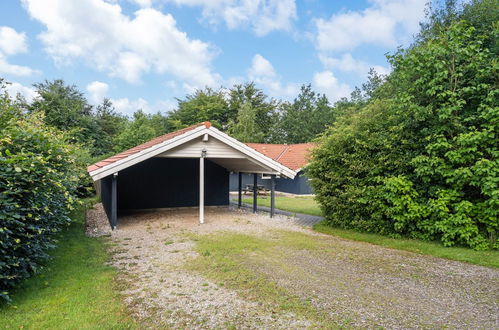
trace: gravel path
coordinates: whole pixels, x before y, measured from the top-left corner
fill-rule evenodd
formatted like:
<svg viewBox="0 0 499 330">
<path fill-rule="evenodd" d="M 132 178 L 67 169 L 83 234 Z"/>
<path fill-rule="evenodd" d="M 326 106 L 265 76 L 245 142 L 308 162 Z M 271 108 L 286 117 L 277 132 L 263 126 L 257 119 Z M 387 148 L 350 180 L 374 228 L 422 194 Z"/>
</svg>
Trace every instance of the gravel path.
<svg viewBox="0 0 499 330">
<path fill-rule="evenodd" d="M 313 306 L 330 314 L 332 319 L 348 319 L 350 327 L 423 328 L 450 328 L 499 329 L 499 270 L 430 257 L 337 238 L 317 233 L 296 224 L 281 215 L 270 220 L 268 216 L 221 208 L 206 208 L 206 225 L 197 225 L 197 209 L 186 208 L 124 216 L 120 217 L 118 228 L 110 237 L 111 263 L 119 269 L 118 286 L 131 313 L 147 327 L 200 328 L 308 328 L 312 323 L 291 313 L 277 314 L 261 309 L 258 302 L 245 300 L 243 296 L 210 281 L 198 274 L 187 271 L 182 266 L 197 256 L 193 249 L 195 242 L 191 240 L 192 234 L 206 234 L 221 231 L 233 231 L 262 238 L 271 237 L 275 229 L 302 232 L 325 247 L 319 251 L 301 250 L 281 252 L 282 257 L 278 262 L 272 257 L 254 259 L 249 266 L 256 272 L 276 282 L 290 293 L 310 300 Z M 107 220 L 101 206 L 93 209 L 87 231 L 95 235 L 104 230 Z"/>
</svg>

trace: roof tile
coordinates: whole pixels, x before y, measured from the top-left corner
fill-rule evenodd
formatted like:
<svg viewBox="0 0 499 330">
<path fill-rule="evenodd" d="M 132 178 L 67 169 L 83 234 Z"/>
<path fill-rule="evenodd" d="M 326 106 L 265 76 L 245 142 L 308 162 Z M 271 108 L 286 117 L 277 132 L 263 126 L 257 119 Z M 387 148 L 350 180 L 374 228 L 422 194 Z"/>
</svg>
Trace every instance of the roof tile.
<svg viewBox="0 0 499 330">
<path fill-rule="evenodd" d="M 289 168 L 295 171 L 302 168 L 309 163 L 309 156 L 310 150 L 316 145 L 313 143 L 291 144 L 274 144 L 252 143 L 247 143 L 247 145 L 259 152 Z"/>
<path fill-rule="evenodd" d="M 155 138 L 140 145 L 134 147 L 112 156 L 106 159 L 100 161 L 87 167 L 87 172 L 92 172 L 98 169 L 106 166 L 117 161 L 161 143 L 171 139 L 203 125 L 208 128 L 212 126 L 210 122 L 204 122 L 194 125 L 172 132 L 163 135 Z"/>
<path fill-rule="evenodd" d="M 248 146 L 270 158 L 295 171 L 305 166 L 309 162 L 308 155 L 310 150 L 314 147 L 314 143 L 292 144 L 274 144 L 252 143 L 247 143 Z M 211 122 L 204 122 L 194 125 L 172 132 L 163 135 L 146 142 L 142 144 L 122 152 L 100 161 L 87 167 L 87 172 L 92 172 L 120 160 L 173 138 L 201 126 L 205 126 L 207 128 L 211 127 Z"/>
</svg>

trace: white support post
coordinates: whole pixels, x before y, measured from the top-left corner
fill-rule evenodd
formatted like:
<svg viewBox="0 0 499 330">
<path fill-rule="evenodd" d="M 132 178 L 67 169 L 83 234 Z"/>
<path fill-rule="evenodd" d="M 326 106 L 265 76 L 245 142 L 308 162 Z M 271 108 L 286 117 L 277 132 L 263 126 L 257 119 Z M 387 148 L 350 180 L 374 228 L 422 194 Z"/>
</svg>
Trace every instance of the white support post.
<svg viewBox="0 0 499 330">
<path fill-rule="evenodd" d="M 200 157 L 199 176 L 200 180 L 199 183 L 199 220 L 200 224 L 204 224 L 204 158 L 204 154 Z"/>
</svg>

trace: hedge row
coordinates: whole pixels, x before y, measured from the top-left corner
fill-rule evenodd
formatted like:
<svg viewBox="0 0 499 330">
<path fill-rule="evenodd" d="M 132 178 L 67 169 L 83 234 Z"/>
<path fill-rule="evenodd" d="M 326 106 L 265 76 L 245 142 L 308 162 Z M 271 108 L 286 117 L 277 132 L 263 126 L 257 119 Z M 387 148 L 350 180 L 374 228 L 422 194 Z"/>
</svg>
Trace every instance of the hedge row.
<svg viewBox="0 0 499 330">
<path fill-rule="evenodd" d="M 8 300 L 10 291 L 22 280 L 30 276 L 39 270 L 48 256 L 47 252 L 55 243 L 55 234 L 70 222 L 68 215 L 75 202 L 73 197 L 78 185 L 78 181 L 84 167 L 78 163 L 78 148 L 66 142 L 65 136 L 58 130 L 45 126 L 40 114 L 24 115 L 19 106 L 4 93 L 0 98 L 0 265 L 0 300 Z"/>
<path fill-rule="evenodd" d="M 401 50 L 391 58 L 393 70 L 372 100 L 359 111 L 350 112 L 331 127 L 324 135 L 309 167 L 313 187 L 328 222 L 332 225 L 397 236 L 405 236 L 429 240 L 439 240 L 448 246 L 459 245 L 480 249 L 499 248 L 499 106 L 497 49 L 491 46 L 490 36 L 479 33 L 462 20 L 451 25 L 427 40 L 406 50 Z"/>
</svg>

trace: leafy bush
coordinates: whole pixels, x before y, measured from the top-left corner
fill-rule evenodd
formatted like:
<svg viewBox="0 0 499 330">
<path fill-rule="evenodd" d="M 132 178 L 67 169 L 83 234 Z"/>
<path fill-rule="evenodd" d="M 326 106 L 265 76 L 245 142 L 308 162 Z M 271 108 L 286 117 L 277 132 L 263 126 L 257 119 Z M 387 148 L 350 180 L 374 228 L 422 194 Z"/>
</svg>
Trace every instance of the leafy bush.
<svg viewBox="0 0 499 330">
<path fill-rule="evenodd" d="M 42 113 L 23 115 L 16 105 L 9 99 L 8 95 L 4 94 L 0 96 L 0 263 L 0 299 L 8 300 L 9 291 L 23 279 L 28 277 L 42 267 L 43 263 L 48 257 L 47 251 L 55 244 L 55 234 L 71 220 L 67 215 L 75 203 L 73 195 L 78 187 L 79 179 L 84 168 L 78 161 L 80 152 L 77 147 L 66 142 L 66 136 L 56 129 L 47 127 L 43 122 Z"/>
<path fill-rule="evenodd" d="M 407 236 L 430 240 L 438 239 L 448 246 L 457 244 L 479 249 L 498 248 L 499 216 L 499 186 L 498 136 L 499 120 L 497 72 L 497 55 L 485 45 L 492 44 L 486 39 L 497 34 L 498 25 L 491 26 L 496 32 L 489 35 L 480 34 L 465 22 L 457 21 L 420 43 L 406 50 L 401 50 L 390 58 L 394 70 L 377 92 L 377 97 L 373 99 L 359 112 L 347 114 L 329 129 L 322 138 L 309 167 L 313 186 L 328 222 L 333 225 L 398 236 Z"/>
</svg>

